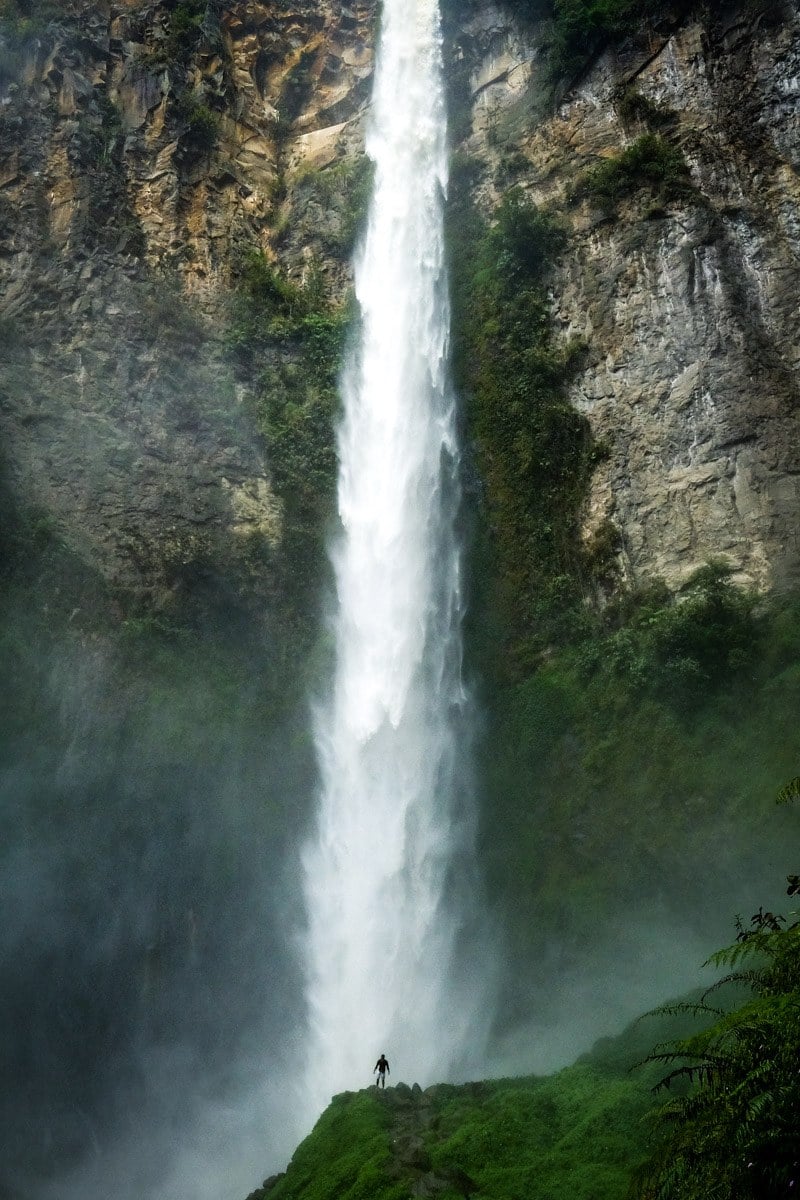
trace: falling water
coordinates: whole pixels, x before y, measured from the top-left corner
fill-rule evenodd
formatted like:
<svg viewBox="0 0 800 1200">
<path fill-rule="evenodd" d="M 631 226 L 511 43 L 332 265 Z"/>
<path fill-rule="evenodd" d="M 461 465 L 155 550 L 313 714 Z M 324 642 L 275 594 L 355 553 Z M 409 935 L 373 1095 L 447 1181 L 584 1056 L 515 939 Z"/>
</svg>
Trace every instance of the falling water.
<svg viewBox="0 0 800 1200">
<path fill-rule="evenodd" d="M 333 552 L 338 603 L 333 626 L 336 660 L 330 699 L 317 711 L 316 742 L 322 784 L 316 831 L 302 858 L 308 921 L 305 949 L 309 1014 L 307 1100 L 317 1113 L 335 1091 L 366 1086 L 378 1053 L 387 1052 L 394 1079 L 429 1081 L 446 1076 L 460 1055 L 469 1019 L 466 989 L 449 988 L 456 924 L 444 899 L 455 860 L 466 849 L 468 822 L 458 784 L 457 728 L 465 703 L 460 677 L 460 562 L 452 525 L 458 501 L 454 409 L 447 376 L 449 317 L 442 221 L 447 164 L 438 0 L 385 0 L 367 150 L 376 172 L 366 240 L 356 266 L 356 290 L 361 312 L 361 337 L 344 377 L 338 498 L 343 533 Z"/>
</svg>

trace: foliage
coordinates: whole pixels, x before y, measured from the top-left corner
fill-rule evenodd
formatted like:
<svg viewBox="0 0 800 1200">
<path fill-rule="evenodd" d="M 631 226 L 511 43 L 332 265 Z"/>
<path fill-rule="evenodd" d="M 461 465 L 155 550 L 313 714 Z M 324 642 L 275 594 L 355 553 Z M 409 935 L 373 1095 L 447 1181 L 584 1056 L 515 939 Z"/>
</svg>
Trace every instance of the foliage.
<svg viewBox="0 0 800 1200">
<path fill-rule="evenodd" d="M 183 63 L 189 58 L 202 38 L 202 28 L 208 6 L 206 0 L 181 0 L 169 15 L 166 36 L 158 52 L 158 56 L 166 63 Z"/>
<path fill-rule="evenodd" d="M 671 1070 L 658 1086 L 669 1089 L 678 1080 L 693 1084 L 688 1094 L 675 1097 L 658 1115 L 664 1138 L 653 1163 L 643 1174 L 638 1191 L 643 1200 L 704 1200 L 711 1195 L 724 1200 L 776 1200 L 793 1195 L 800 1179 L 800 1150 L 797 1137 L 797 1115 L 800 1092 L 797 1064 L 800 1059 L 800 921 L 787 926 L 785 919 L 760 909 L 746 929 L 739 920 L 737 942 L 712 956 L 711 964 L 730 971 L 712 991 L 735 984 L 747 986 L 752 998 L 731 1013 L 722 1013 L 704 1001 L 702 1006 L 717 1018 L 710 1028 L 688 1039 L 657 1048 L 646 1061 L 666 1064 Z"/>
<path fill-rule="evenodd" d="M 532 656 L 555 631 L 539 622 L 544 587 L 555 577 L 565 578 L 576 596 L 581 557 L 577 520 L 592 468 L 592 445 L 587 423 L 565 400 L 565 386 L 579 362 L 580 347 L 553 345 L 549 302 L 546 289 L 550 265 L 565 244 L 566 234 L 553 216 L 537 209 L 513 189 L 499 205 L 493 226 L 487 227 L 469 207 L 454 205 L 449 219 L 454 276 L 455 373 L 466 396 L 469 432 L 474 442 L 478 468 L 486 488 L 487 519 L 492 531 L 494 567 L 486 565 L 497 581 L 488 603 L 500 611 L 519 660 Z"/>
<path fill-rule="evenodd" d="M 568 80 L 576 76 L 601 49 L 629 34 L 638 25 L 659 12 L 659 5 L 653 0 L 553 0 L 553 44 L 551 52 L 551 71 L 554 76 Z"/>
<path fill-rule="evenodd" d="M 660 128 L 668 128 L 676 123 L 676 115 L 674 110 L 658 105 L 642 94 L 633 86 L 628 86 L 622 92 L 617 101 L 617 109 L 620 119 L 625 126 L 638 122 L 655 129 Z"/>
<path fill-rule="evenodd" d="M 422 1193 L 423 1187 L 448 1200 L 474 1195 L 491 1200 L 544 1200 L 568 1194 L 572 1200 L 624 1200 L 632 1173 L 646 1158 L 648 1130 L 643 1118 L 659 1101 L 649 1089 L 657 1076 L 653 1068 L 648 1075 L 630 1076 L 629 1068 L 643 1052 L 645 1041 L 640 1028 L 634 1025 L 618 1037 L 605 1039 L 574 1065 L 547 1077 L 528 1076 L 460 1085 L 437 1085 L 424 1092 L 401 1085 L 378 1094 L 375 1089 L 336 1096 L 309 1137 L 299 1146 L 284 1177 L 252 1195 L 249 1200 L 329 1200 L 363 1196 L 365 1200 L 392 1200 Z M 662 1017 L 661 1034 L 673 1036 L 698 1026 L 694 1017 Z"/>
<path fill-rule="evenodd" d="M 253 1192 L 248 1200 L 295 1200 L 300 1197 L 304 1200 L 405 1200 L 407 1189 L 386 1172 L 392 1155 L 389 1134 L 389 1115 L 385 1107 L 379 1106 L 368 1092 L 337 1095 L 320 1118 L 313 1132 L 296 1150 L 286 1174 L 267 1189 Z"/>
<path fill-rule="evenodd" d="M 646 133 L 615 157 L 606 160 L 583 175 L 576 185 L 572 198 L 588 196 L 612 212 L 621 199 L 645 187 L 662 201 L 696 198 L 696 193 L 689 180 L 688 168 L 680 151 L 664 138 L 652 133 Z"/>
<path fill-rule="evenodd" d="M 24 65 L 26 54 L 36 41 L 44 36 L 49 26 L 63 17 L 63 10 L 57 0 L 0 0 L 0 89 L 17 81 Z"/>
<path fill-rule="evenodd" d="M 505 4 L 520 17 L 532 20 L 550 17 L 549 72 L 553 83 L 570 83 L 576 81 L 581 74 L 602 51 L 650 29 L 664 27 L 669 30 L 690 12 L 697 12 L 706 18 L 724 9 L 725 0 L 677 0 L 666 7 L 655 0 L 505 0 Z M 774 20 L 780 8 L 779 0 L 747 0 L 747 6 Z"/>
<path fill-rule="evenodd" d="M 295 284 L 279 271 L 258 251 L 249 251 L 240 262 L 239 293 L 234 308 L 230 342 L 233 352 L 253 363 L 256 352 L 270 347 L 270 365 L 261 372 L 258 418 L 266 440 L 268 456 L 276 489 L 284 504 L 284 531 L 278 565 L 282 584 L 281 601 L 305 629 L 304 637 L 309 638 L 308 617 L 316 612 L 325 558 L 324 542 L 334 509 L 336 470 L 334 427 L 338 403 L 337 381 L 353 318 L 349 306 L 335 307 L 325 302 L 320 274 L 312 269 L 302 285 Z"/>
<path fill-rule="evenodd" d="M 365 155 L 345 158 L 320 170 L 310 170 L 296 177 L 295 186 L 302 199 L 302 211 L 306 214 L 302 224 L 308 236 L 319 240 L 323 248 L 336 257 L 343 259 L 350 255 L 365 224 L 373 183 L 374 174 L 372 161 Z"/>
<path fill-rule="evenodd" d="M 622 677 L 639 692 L 660 698 L 682 713 L 707 699 L 717 688 L 750 665 L 756 651 L 756 627 L 753 616 L 755 597 L 731 586 L 730 569 L 724 562 L 711 561 L 693 575 L 677 598 L 655 587 L 641 596 L 619 629 L 611 629 L 606 635 L 587 641 L 575 656 L 587 678 L 598 670 L 608 684 Z M 616 615 L 613 608 L 606 619 L 613 621 Z M 623 613 L 627 602 L 622 600 Z"/>
<path fill-rule="evenodd" d="M 769 884 L 767 841 L 773 855 L 785 839 L 796 834 L 796 813 L 783 809 L 772 833 L 755 839 L 768 814 L 762 797 L 791 774 L 796 747 L 795 715 L 800 701 L 800 604 L 786 599 L 768 606 L 738 589 L 719 565 L 711 565 L 676 597 L 654 584 L 598 614 L 569 608 L 569 589 L 564 590 L 564 639 L 527 676 L 515 682 L 485 673 L 480 698 L 487 717 L 479 766 L 483 787 L 479 854 L 487 874 L 489 898 L 508 932 L 509 952 L 521 971 L 507 986 L 525 1006 L 536 972 L 524 966 L 557 928 L 562 944 L 584 954 L 587 940 L 586 905 L 607 925 L 631 906 L 668 903 L 682 924 L 691 926 L 724 886 L 743 896 Z M 494 615 L 489 608 L 468 629 L 470 658 L 474 662 L 477 644 L 489 665 L 503 654 L 501 634 L 486 646 Z"/>
<path fill-rule="evenodd" d="M 0 31 L 5 39 L 19 44 L 40 34 L 46 27 L 48 23 L 56 21 L 63 17 L 63 5 L 57 0 L 0 0 Z"/>
<path fill-rule="evenodd" d="M 186 91 L 179 96 L 176 105 L 176 110 L 181 120 L 185 123 L 187 136 L 195 148 L 207 154 L 213 147 L 218 135 L 220 120 L 219 115 L 209 108 L 196 92 Z"/>
</svg>

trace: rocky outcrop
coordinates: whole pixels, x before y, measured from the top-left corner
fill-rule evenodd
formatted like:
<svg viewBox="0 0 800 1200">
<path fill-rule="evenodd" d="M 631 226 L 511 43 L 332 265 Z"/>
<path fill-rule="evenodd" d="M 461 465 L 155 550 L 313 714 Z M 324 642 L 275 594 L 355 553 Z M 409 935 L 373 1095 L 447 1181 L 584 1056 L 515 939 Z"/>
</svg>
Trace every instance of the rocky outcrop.
<svg viewBox="0 0 800 1200">
<path fill-rule="evenodd" d="M 347 270 L 335 244 L 345 220 L 347 176 L 335 164 L 360 137 L 358 119 L 366 101 L 372 58 L 367 36 L 372 9 L 361 3 L 355 10 L 303 0 L 294 6 L 190 0 L 182 3 L 76 1 L 55 21 L 0 24 L 13 69 L 4 71 L 0 112 L 0 382 L 6 482 L 23 508 L 49 516 L 62 539 L 121 589 L 164 600 L 182 575 L 202 563 L 268 585 L 271 559 L 282 538 L 282 505 L 276 491 L 257 401 L 261 363 L 245 363 L 228 349 L 238 265 L 245 255 L 261 251 L 301 284 L 312 267 L 334 301 L 347 286 Z M 308 220 L 304 238 L 295 195 L 308 207 L 310 183 L 332 164 L 328 222 Z"/>
<path fill-rule="evenodd" d="M 797 303 L 800 274 L 798 66 L 800 62 L 800 24 L 796 3 L 771 22 L 751 8 L 733 5 L 708 25 L 694 18 L 647 30 L 597 61 L 553 110 L 543 98 L 542 28 L 522 36 L 500 8 L 483 5 L 456 38 L 457 60 L 469 74 L 470 128 L 461 148 L 486 165 L 476 195 L 486 209 L 514 182 L 538 204 L 553 206 L 569 230 L 568 244 L 552 283 L 554 315 L 563 339 L 578 338 L 586 347 L 585 368 L 571 387 L 570 399 L 587 417 L 604 454 L 595 474 L 584 528 L 587 541 L 611 523 L 620 543 L 619 568 L 630 583 L 660 576 L 676 588 L 710 556 L 726 559 L 742 583 L 781 588 L 800 582 L 797 516 L 800 504 Z M 586 173 L 654 130 L 679 149 L 689 168 L 692 190 L 665 203 L 647 186 L 620 199 L 611 212 L 579 186 Z"/>
</svg>

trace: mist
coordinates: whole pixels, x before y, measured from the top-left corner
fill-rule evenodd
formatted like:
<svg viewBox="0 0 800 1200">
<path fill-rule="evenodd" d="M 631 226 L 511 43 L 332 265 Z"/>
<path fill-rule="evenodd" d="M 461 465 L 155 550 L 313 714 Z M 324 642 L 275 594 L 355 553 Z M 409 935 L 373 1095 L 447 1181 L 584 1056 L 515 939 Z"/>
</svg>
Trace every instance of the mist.
<svg viewBox="0 0 800 1200">
<path fill-rule="evenodd" d="M 119 680 L 119 666 L 101 648 L 63 643 L 29 666 L 42 688 L 29 725 L 3 746 L 0 967 L 3 982 L 0 1042 L 3 1188 L 11 1196 L 105 1195 L 144 1196 L 238 1196 L 284 1162 L 301 1134 L 290 1097 L 302 1006 L 291 936 L 298 919 L 293 851 L 286 827 L 286 812 L 301 827 L 306 805 L 303 752 L 294 750 L 290 721 L 268 731 L 254 727 L 250 699 L 243 694 L 224 729 L 205 727 L 208 702 L 200 679 L 183 678 L 181 722 L 194 711 L 207 754 L 181 747 L 181 734 L 151 695 Z"/>
<path fill-rule="evenodd" d="M 267 1176 L 283 1168 L 328 1092 L 340 1090 L 338 1067 L 320 1080 L 308 1020 L 303 944 L 307 929 L 301 851 L 312 839 L 320 786 L 309 701 L 329 701 L 319 663 L 331 646 L 289 646 L 297 613 L 270 618 L 268 610 L 317 605 L 302 589 L 314 573 L 325 499 L 306 494 L 293 549 L 278 568 L 267 521 L 252 558 L 228 556 L 231 522 L 220 478 L 238 468 L 241 480 L 273 485 L 268 458 L 219 343 L 194 315 L 165 352 L 156 339 L 180 318 L 184 295 L 146 277 L 145 260 L 113 281 L 111 253 L 91 286 L 76 275 L 76 303 L 90 298 L 96 309 L 87 328 L 39 329 L 38 366 L 47 361 L 45 340 L 94 349 L 96 397 L 85 400 L 82 354 L 52 362 L 63 394 L 31 370 L 23 335 L 13 368 L 20 472 L 14 488 L 59 527 L 58 505 L 79 497 L 60 531 L 77 546 L 90 513 L 111 498 L 109 524 L 86 534 L 86 562 L 45 561 L 57 537 L 42 547 L 30 532 L 2 571 L 0 676 L 5 712 L 0 732 L 0 1200 L 241 1200 Z M 545 713 L 546 692 L 518 708 L 476 681 L 475 696 L 501 716 L 481 726 L 473 779 L 471 720 L 453 724 L 441 762 L 455 793 L 474 791 L 479 829 L 474 857 L 471 810 L 460 829 L 456 794 L 431 911 L 447 911 L 445 968 L 424 936 L 426 970 L 438 990 L 435 1019 L 425 1020 L 425 1059 L 403 1015 L 418 1008 L 413 990 L 380 999 L 397 1031 L 396 1044 L 360 1044 L 365 1015 L 345 996 L 328 1023 L 328 1043 L 336 1042 L 343 1013 L 355 1027 L 344 1086 L 368 1086 L 374 1058 L 385 1050 L 392 1064 L 392 1081 L 431 1083 L 441 1044 L 447 1044 L 450 1080 L 554 1071 L 656 1004 L 714 979 L 703 963 L 762 904 L 783 912 L 782 878 L 800 865 L 786 848 L 797 832 L 797 814 L 777 813 L 763 836 L 755 818 L 715 829 L 713 817 L 685 817 L 698 840 L 671 834 L 672 810 L 654 799 L 648 819 L 665 837 L 644 859 L 632 770 L 615 796 L 616 777 L 586 783 L 584 808 L 549 801 L 581 746 L 566 702 Z M 203 570 L 161 539 L 161 524 L 198 521 L 216 531 L 203 552 L 232 569 L 205 597 Z M 99 575 L 154 576 L 167 549 L 181 560 L 157 601 L 105 595 Z M 120 159 L 108 226 L 116 246 L 126 138 L 106 128 L 102 168 Z M 287 419 L 281 433 L 300 461 L 296 489 L 313 493 L 323 472 L 302 459 L 305 444 Z M 744 729 L 748 705 L 724 684 L 707 709 L 742 707 L 730 729 Z M 354 987 L 380 987 L 384 929 L 377 930 L 375 955 Z M 396 290 L 382 268 L 374 283 L 390 327 L 396 320 Z M 298 347 L 275 341 L 272 362 L 303 378 Z M 662 789 L 683 813 L 695 761 Z M 494 638 L 495 580 L 471 618 Z M 130 529 L 113 524 L 144 479 L 148 492 Z M 233 594 L 246 571 L 260 578 L 248 607 Z M 766 738 L 771 710 L 765 705 L 744 752 Z M 83 607 L 72 595 L 72 573 L 100 597 Z M 317 939 L 324 953 L 330 941 L 329 912 L 320 902 Z M 473 518 L 494 538 L 477 482 Z M 602 825 L 606 808 L 610 827 L 585 850 L 588 824 Z M 263 347 L 255 340 L 250 387 L 255 396 Z M 762 792 L 764 772 L 741 787 L 746 800 Z M 693 744 L 680 728 L 663 757 Z M 217 488 L 223 499 L 205 510 L 196 497 Z M 136 477 L 146 441 L 154 470 Z M 168 511 L 158 506 L 184 468 Z M 507 719 L 508 731 L 498 750 L 491 733 Z M 286 392 L 286 409 L 303 411 L 297 392 Z M 704 778 L 690 800 L 714 811 L 703 795 Z M 482 658 L 505 653 L 502 633 Z M 378 407 L 387 397 L 378 355 Z M 103 296 L 113 298 L 116 317 L 102 316 Z M 518 757 L 516 720 L 529 731 Z M 338 963 L 319 986 L 323 1004 Z M 726 754 L 707 740 L 712 766 Z M 465 552 L 464 580 L 479 569 Z M 793 715 L 776 688 L 771 704 Z M 384 792 L 391 801 L 396 781 L 391 769 Z M 434 506 L 420 489 L 422 518 Z M 394 981 L 409 974 L 400 954 Z M 52 273 L 64 266 L 50 246 Z M 419 726 L 433 724 L 420 704 Z M 394 939 L 405 952 L 401 921 Z"/>
</svg>

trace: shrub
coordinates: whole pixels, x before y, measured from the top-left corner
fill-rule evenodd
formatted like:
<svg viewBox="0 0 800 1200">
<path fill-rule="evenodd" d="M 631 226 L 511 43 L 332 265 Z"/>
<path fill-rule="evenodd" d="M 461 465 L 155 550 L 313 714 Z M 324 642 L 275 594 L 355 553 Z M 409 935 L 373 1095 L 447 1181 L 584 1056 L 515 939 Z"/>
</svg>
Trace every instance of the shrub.
<svg viewBox="0 0 800 1200">
<path fill-rule="evenodd" d="M 576 185 L 573 198 L 590 197 L 609 211 L 613 211 L 621 199 L 645 187 L 661 200 L 696 198 L 697 194 L 690 182 L 688 168 L 681 152 L 664 138 L 652 133 L 646 133 L 620 154 L 603 162 L 583 175 Z"/>
<path fill-rule="evenodd" d="M 640 1176 L 637 1194 L 644 1200 L 703 1200 L 712 1195 L 722 1200 L 777 1200 L 794 1195 L 800 1180 L 800 1152 L 797 1135 L 797 1113 L 800 1094 L 797 1066 L 800 1055 L 800 924 L 760 909 L 747 927 L 737 918 L 737 942 L 712 956 L 710 964 L 730 971 L 696 1006 L 716 1019 L 711 1027 L 691 1038 L 656 1048 L 646 1061 L 664 1063 L 671 1069 L 658 1087 L 668 1089 L 677 1082 L 691 1084 L 688 1094 L 679 1095 L 657 1113 L 664 1140 L 653 1161 Z M 730 1013 L 708 1004 L 708 995 L 732 986 L 747 988 L 749 999 Z M 797 877 L 790 878 L 789 894 L 794 894 Z M 689 1006 L 680 1004 L 673 1011 L 686 1011 Z"/>
<path fill-rule="evenodd" d="M 220 120 L 219 115 L 209 108 L 198 93 L 187 90 L 178 96 L 175 106 L 175 111 L 185 127 L 184 136 L 191 148 L 202 153 L 209 153 L 215 144 L 218 135 Z"/>
</svg>

